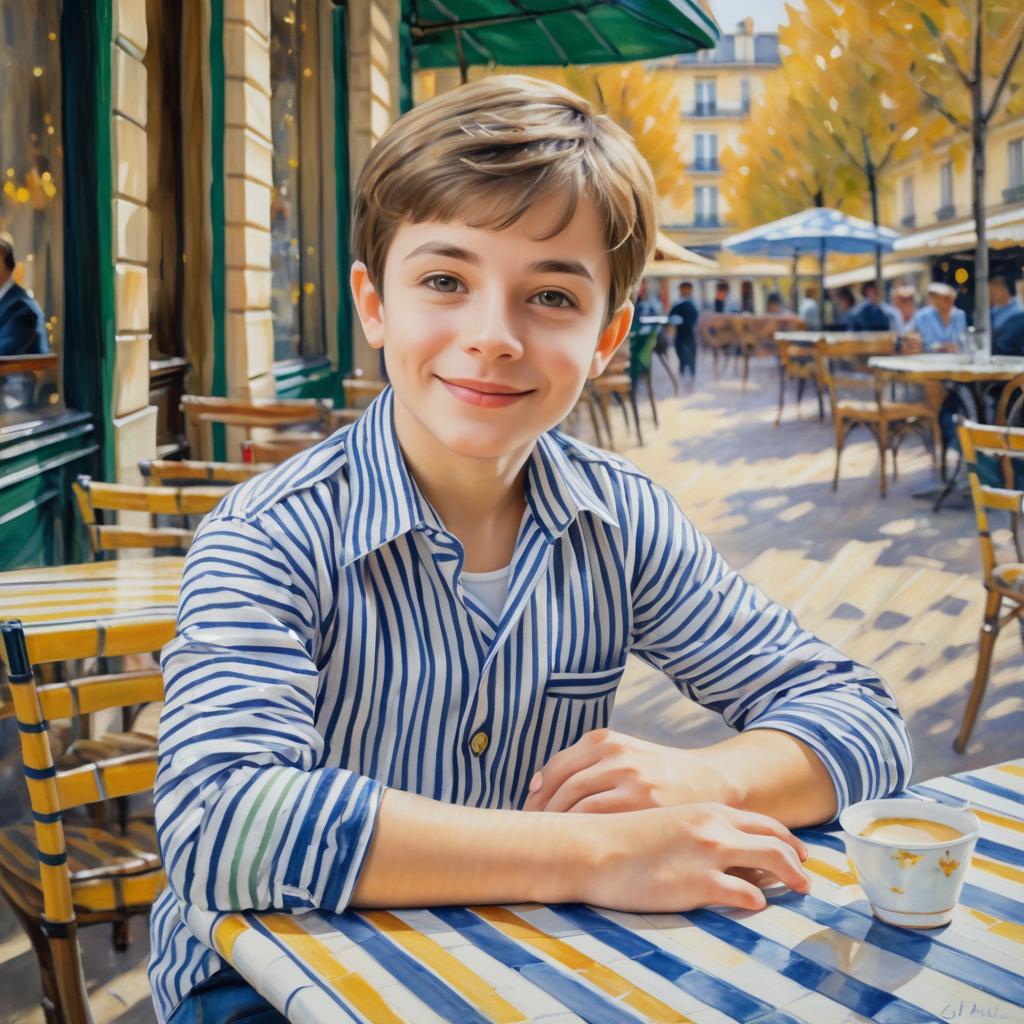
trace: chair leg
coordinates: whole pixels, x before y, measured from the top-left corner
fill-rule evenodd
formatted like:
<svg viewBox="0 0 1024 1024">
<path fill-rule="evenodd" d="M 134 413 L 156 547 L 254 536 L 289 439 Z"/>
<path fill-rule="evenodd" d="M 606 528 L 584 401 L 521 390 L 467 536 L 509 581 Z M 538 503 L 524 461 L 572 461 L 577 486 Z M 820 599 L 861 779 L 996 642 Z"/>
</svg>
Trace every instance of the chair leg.
<svg viewBox="0 0 1024 1024">
<path fill-rule="evenodd" d="M 598 409 L 604 426 L 608 441 L 608 448 L 614 451 L 614 438 L 607 406 L 608 402 L 607 396 L 604 393 L 598 392 Z"/>
<path fill-rule="evenodd" d="M 30 940 L 39 968 L 42 991 L 42 1007 L 46 1024 L 65 1024 L 65 1019 L 61 1011 L 61 997 L 50 949 L 38 919 L 28 914 L 8 898 L 7 903 Z"/>
<path fill-rule="evenodd" d="M 815 375 L 813 379 L 819 411 L 819 422 L 823 422 L 825 416 L 824 409 L 823 391 L 820 383 Z"/>
<path fill-rule="evenodd" d="M 990 592 L 986 600 L 985 617 L 979 638 L 979 650 L 975 676 L 959 735 L 953 745 L 956 752 L 963 755 L 972 732 L 989 676 L 994 645 L 999 633 L 999 616 L 1001 608 L 1002 598 L 998 593 Z"/>
<path fill-rule="evenodd" d="M 48 937 L 47 939 L 56 977 L 61 1004 L 58 1010 L 58 1019 L 69 1024 L 94 1024 L 87 995 L 76 924 L 67 925 L 65 934 L 60 937 Z"/>
<path fill-rule="evenodd" d="M 889 446 L 889 439 L 888 424 L 886 420 L 882 419 L 879 424 L 877 439 L 878 443 L 880 462 L 880 497 L 885 498 L 887 495 L 887 482 L 886 477 L 887 465 L 887 453 Z"/>
<path fill-rule="evenodd" d="M 655 429 L 659 428 L 657 406 L 653 388 L 653 382 L 651 370 L 649 368 L 644 371 L 652 413 Z"/>
<path fill-rule="evenodd" d="M 677 396 L 680 394 L 680 379 L 672 368 L 671 364 L 665 354 L 656 350 L 655 354 L 659 359 L 663 367 L 669 376 L 672 382 L 674 395 Z"/>
<path fill-rule="evenodd" d="M 846 428 L 845 420 L 837 416 L 835 420 L 836 448 L 836 458 L 834 474 L 832 485 L 833 492 L 837 490 L 840 473 L 840 467 L 841 455 L 849 429 Z M 852 423 L 849 428 L 852 429 Z"/>
<path fill-rule="evenodd" d="M 785 392 L 787 377 L 785 367 L 780 365 L 780 376 L 779 397 L 777 415 L 774 425 L 779 426 L 781 422 L 785 400 Z"/>
<path fill-rule="evenodd" d="M 587 397 L 586 402 L 597 447 L 604 447 L 603 437 L 596 409 L 597 399 L 592 395 Z"/>
<path fill-rule="evenodd" d="M 635 388 L 630 393 L 630 401 L 632 408 L 638 443 L 641 447 L 644 443 L 641 431 L 640 421 L 636 399 Z"/>
<path fill-rule="evenodd" d="M 797 393 L 796 398 L 797 414 L 797 418 L 800 419 L 800 410 L 803 392 L 804 392 L 806 384 L 806 378 L 800 377 L 797 382 Z"/>
</svg>

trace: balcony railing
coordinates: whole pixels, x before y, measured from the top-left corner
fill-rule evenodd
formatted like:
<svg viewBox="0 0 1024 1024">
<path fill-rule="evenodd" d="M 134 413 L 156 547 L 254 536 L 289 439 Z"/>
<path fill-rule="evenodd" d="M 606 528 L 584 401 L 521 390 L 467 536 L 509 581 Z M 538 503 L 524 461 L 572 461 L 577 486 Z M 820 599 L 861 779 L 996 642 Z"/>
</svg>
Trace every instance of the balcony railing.
<svg viewBox="0 0 1024 1024">
<path fill-rule="evenodd" d="M 1003 190 L 1002 194 L 1004 202 L 1010 203 L 1024 200 L 1024 184 L 1019 184 Z"/>
<path fill-rule="evenodd" d="M 692 226 L 696 228 L 710 228 L 723 226 L 723 222 L 719 218 L 717 214 L 696 214 Z"/>
<path fill-rule="evenodd" d="M 696 103 L 692 112 L 694 117 L 712 117 L 717 115 L 717 104 L 713 102 L 711 103 Z"/>
<path fill-rule="evenodd" d="M 722 169 L 716 156 L 712 158 L 697 158 L 690 163 L 689 168 L 691 171 L 704 172 L 716 172 Z"/>
<path fill-rule="evenodd" d="M 951 204 L 940 207 L 936 212 L 936 217 L 937 221 L 944 221 L 952 219 L 956 214 L 956 206 Z"/>
</svg>

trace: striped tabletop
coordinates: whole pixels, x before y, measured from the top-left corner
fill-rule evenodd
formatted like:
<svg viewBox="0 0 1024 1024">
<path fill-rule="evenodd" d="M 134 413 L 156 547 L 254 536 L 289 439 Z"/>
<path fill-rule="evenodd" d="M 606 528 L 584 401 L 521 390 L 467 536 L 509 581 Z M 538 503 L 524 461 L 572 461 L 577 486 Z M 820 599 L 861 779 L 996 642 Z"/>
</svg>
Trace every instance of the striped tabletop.
<svg viewBox="0 0 1024 1024">
<path fill-rule="evenodd" d="M 293 1021 L 443 1022 L 585 1021 L 624 1024 L 645 1021 L 837 1024 L 841 1022 L 1024 1022 L 1024 759 L 913 786 L 918 796 L 959 805 L 968 800 L 981 822 L 981 834 L 953 924 L 933 932 L 908 931 L 876 921 L 849 870 L 839 829 L 800 831 L 810 850 L 811 893 L 805 896 L 778 889 L 761 912 L 704 909 L 683 914 L 633 915 L 578 905 L 526 905 L 306 914 L 190 912 L 189 926 Z"/>
<path fill-rule="evenodd" d="M 173 623 L 176 614 L 179 588 L 184 564 L 183 556 L 130 558 L 50 567 L 23 569 L 0 573 L 0 620 L 19 619 L 25 624 L 27 634 L 93 623 L 116 622 L 138 619 L 167 618 Z"/>
</svg>

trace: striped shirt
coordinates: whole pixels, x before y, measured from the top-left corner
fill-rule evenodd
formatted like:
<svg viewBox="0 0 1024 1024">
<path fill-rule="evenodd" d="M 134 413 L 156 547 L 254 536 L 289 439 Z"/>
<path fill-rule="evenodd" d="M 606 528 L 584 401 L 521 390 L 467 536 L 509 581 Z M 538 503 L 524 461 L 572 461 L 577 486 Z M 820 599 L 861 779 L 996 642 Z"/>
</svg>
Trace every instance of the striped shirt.
<svg viewBox="0 0 1024 1024">
<path fill-rule="evenodd" d="M 188 909 L 344 910 L 366 854 L 384 786 L 474 807 L 521 809 L 532 776 L 553 754 L 607 723 L 628 652 L 668 674 L 682 694 L 720 713 L 733 729 L 772 728 L 800 737 L 820 755 L 836 787 L 839 806 L 903 789 L 912 769 L 908 736 L 894 700 L 877 676 L 800 628 L 793 617 L 732 572 L 666 492 L 626 461 L 554 431 L 540 437 L 527 463 L 526 511 L 517 538 L 505 608 L 495 618 L 460 585 L 464 550 L 421 494 L 403 461 L 393 427 L 393 395 L 389 388 L 353 426 L 231 492 L 198 530 L 184 570 L 176 636 L 163 651 L 166 697 L 161 722 L 156 802 L 158 838 L 169 882 L 152 911 L 150 980 L 160 1020 L 222 963 L 184 924 Z"/>
</svg>

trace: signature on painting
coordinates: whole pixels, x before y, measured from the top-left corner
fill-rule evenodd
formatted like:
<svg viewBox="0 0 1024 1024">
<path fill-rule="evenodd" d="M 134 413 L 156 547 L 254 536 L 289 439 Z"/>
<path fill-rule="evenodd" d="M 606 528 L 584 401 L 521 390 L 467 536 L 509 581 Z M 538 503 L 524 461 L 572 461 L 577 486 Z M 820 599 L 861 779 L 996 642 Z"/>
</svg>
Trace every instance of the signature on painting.
<svg viewBox="0 0 1024 1024">
<path fill-rule="evenodd" d="M 1012 1019 L 1000 1013 L 1000 1007 L 996 1004 L 987 1004 L 960 1000 L 959 1002 L 947 1004 L 941 1012 L 940 1016 L 943 1021 L 998 1020 L 1008 1022 Z"/>
</svg>

